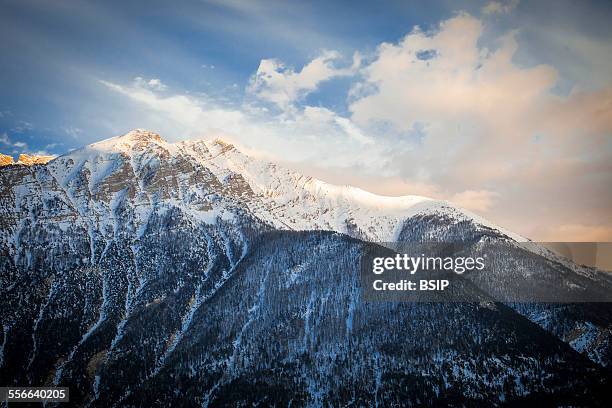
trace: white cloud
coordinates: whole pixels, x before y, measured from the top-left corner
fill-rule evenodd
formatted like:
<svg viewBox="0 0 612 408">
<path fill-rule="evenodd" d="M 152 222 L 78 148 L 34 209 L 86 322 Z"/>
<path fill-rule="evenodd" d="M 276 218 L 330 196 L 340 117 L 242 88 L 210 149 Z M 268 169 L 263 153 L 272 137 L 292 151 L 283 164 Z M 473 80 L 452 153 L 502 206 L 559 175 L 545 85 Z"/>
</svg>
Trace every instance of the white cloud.
<svg viewBox="0 0 612 408">
<path fill-rule="evenodd" d="M 27 143 L 20 141 L 12 141 L 8 134 L 5 131 L 0 137 L 0 143 L 3 145 L 7 148 L 12 148 L 13 153 L 14 152 L 23 151 L 28 149 L 28 147 Z"/>
<path fill-rule="evenodd" d="M 22 141 L 13 141 L 5 131 L 4 133 L 0 134 L 0 147 L 7 150 L 12 155 L 24 153 L 32 155 L 43 156 L 41 155 L 49 156 L 50 154 L 45 150 L 41 150 L 34 152 L 29 152 L 30 148 L 29 148 L 28 144 Z M 46 147 L 45 149 L 52 147 L 54 144 Z"/>
<path fill-rule="evenodd" d="M 17 124 L 10 130 L 14 133 L 25 133 L 25 132 L 33 130 L 34 128 L 33 124 L 29 122 L 25 121 L 18 121 Z"/>
<path fill-rule="evenodd" d="M 326 51 L 320 56 L 311 61 L 298 72 L 275 59 L 262 59 L 256 73 L 251 79 L 247 91 L 260 99 L 275 104 L 282 109 L 287 109 L 294 103 L 317 89 L 320 83 L 339 76 L 352 75 L 360 64 L 359 54 L 355 54 L 352 66 L 345 68 L 338 68 L 334 65 L 341 58 L 340 54 L 334 51 Z"/>
<path fill-rule="evenodd" d="M 421 124 L 425 130 L 423 140 L 411 162 L 411 169 L 426 168 L 426 178 L 448 185 L 451 180 L 457 182 L 471 178 L 475 183 L 512 176 L 539 147 L 534 145 L 535 135 L 545 135 L 546 143 L 554 143 L 557 157 L 576 153 L 577 148 L 589 149 L 593 153 L 597 143 L 603 143 L 603 134 L 609 134 L 612 129 L 608 103 L 612 90 L 607 89 L 596 92 L 575 92 L 565 98 L 554 95 L 551 90 L 557 79 L 557 71 L 549 66 L 520 67 L 513 63 L 512 58 L 517 48 L 514 31 L 499 39 L 499 48 L 493 51 L 481 48 L 478 42 L 483 34 L 483 23 L 472 16 L 461 14 L 441 24 L 439 30 L 431 35 L 417 29 L 403 38 L 398 44 L 381 44 L 375 59 L 361 71 L 366 81 L 355 87 L 354 99 L 350 106 L 353 121 L 365 128 L 381 122 L 389 122 L 406 132 Z M 435 57 L 424 60 L 417 57 L 422 50 L 432 51 Z M 359 89 L 369 89 L 368 93 L 359 95 Z M 499 160 L 500 151 L 504 153 L 504 161 Z"/>
<path fill-rule="evenodd" d="M 167 89 L 167 86 L 161 82 L 161 80 L 157 78 L 154 78 L 147 80 L 141 77 L 135 77 L 134 80 L 134 85 L 138 87 L 150 89 L 156 91 L 163 91 Z"/>
<path fill-rule="evenodd" d="M 63 127 L 63 131 L 68 135 L 76 140 L 80 137 L 82 133 L 82 129 L 72 126 L 65 126 L 67 127 Z"/>
<path fill-rule="evenodd" d="M 232 132 L 238 129 L 237 125 L 243 122 L 243 114 L 239 111 L 220 108 L 206 104 L 206 102 L 187 95 L 176 94 L 167 96 L 161 96 L 149 89 L 142 87 L 139 82 L 133 86 L 125 86 L 102 80 L 100 82 L 110 89 L 124 95 L 146 107 L 153 112 L 164 114 L 164 120 L 170 120 L 180 129 L 203 132 L 216 131 Z"/>
<path fill-rule="evenodd" d="M 308 162 L 321 166 L 353 166 L 359 163 L 367 163 L 366 157 L 372 152 L 361 151 L 363 144 L 372 144 L 372 139 L 367 136 L 351 121 L 326 108 L 307 106 L 277 115 L 272 114 L 264 107 L 253 105 L 245 105 L 238 109 L 228 107 L 203 95 L 199 96 L 169 93 L 164 95 L 135 85 L 126 86 L 102 80 L 99 82 L 109 89 L 123 95 L 145 110 L 135 113 L 140 127 L 151 127 L 161 131 L 167 129 L 169 134 L 177 138 L 197 137 L 222 137 L 238 143 L 246 148 L 252 148 L 265 151 L 267 156 L 295 162 Z M 373 165 L 380 171 L 380 165 L 374 161 Z"/>
</svg>

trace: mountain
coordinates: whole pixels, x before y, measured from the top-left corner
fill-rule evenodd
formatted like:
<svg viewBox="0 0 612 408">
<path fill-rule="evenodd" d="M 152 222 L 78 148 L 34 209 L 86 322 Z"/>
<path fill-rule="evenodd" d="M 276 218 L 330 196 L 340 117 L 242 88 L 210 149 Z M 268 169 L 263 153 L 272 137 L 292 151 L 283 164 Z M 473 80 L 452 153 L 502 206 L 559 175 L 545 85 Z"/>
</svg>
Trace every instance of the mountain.
<svg viewBox="0 0 612 408">
<path fill-rule="evenodd" d="M 38 155 L 20 154 L 16 163 L 12 156 L 5 155 L 0 153 L 0 167 L 8 165 L 18 164 L 27 165 L 41 164 L 45 164 L 54 158 L 56 156 L 48 155 Z"/>
<path fill-rule="evenodd" d="M 36 166 L 7 166 L 0 168 L 0 320 L 0 384 L 70 385 L 72 401 L 80 405 L 119 406 L 295 404 L 302 405 L 497 405 L 543 401 L 553 404 L 598 405 L 610 383 L 612 311 L 608 303 L 532 303 L 499 301 L 502 293 L 519 294 L 524 285 L 541 285 L 573 294 L 611 293 L 612 285 L 607 275 L 592 269 L 573 265 L 537 247 L 524 246 L 525 239 L 449 203 L 416 196 L 380 197 L 349 186 L 335 186 L 247 156 L 222 140 L 169 143 L 153 132 L 138 130 L 96 143 Z M 485 242 L 502 243 L 506 267 L 466 276 L 461 288 L 466 294 L 486 291 L 485 301 L 477 303 L 435 302 L 363 302 L 359 284 L 360 262 L 370 251 L 393 251 L 378 244 L 390 242 L 460 242 L 477 252 Z"/>
<path fill-rule="evenodd" d="M 38 155 L 20 154 L 17 163 L 20 164 L 30 165 L 37 164 L 45 164 L 54 158 L 54 156 L 50 155 Z"/>
<path fill-rule="evenodd" d="M 417 196 L 390 197 L 378 196 L 350 186 L 335 186 L 267 162 L 255 160 L 243 154 L 232 145 L 219 140 L 166 143 L 159 135 L 143 130 L 135 130 L 124 135 L 96 143 L 58 158 L 48 165 L 48 170 L 56 180 L 68 189 L 77 176 L 87 180 L 90 191 L 103 206 L 95 210 L 100 214 L 111 212 L 110 202 L 119 198 L 113 189 L 127 187 L 120 183 L 128 179 L 139 184 L 128 186 L 127 193 L 153 205 L 169 199 L 191 207 L 205 205 L 209 211 L 198 211 L 212 217 L 215 208 L 224 212 L 228 200 L 275 228 L 294 230 L 331 230 L 352 235 L 360 234 L 369 240 L 378 242 L 393 241 L 399 232 L 403 221 L 417 214 L 447 214 L 457 221 L 468 220 L 487 227 L 492 227 L 517 240 L 524 239 L 448 203 Z M 212 194 L 223 196 L 223 203 L 212 204 L 206 197 Z M 152 194 L 159 183 L 164 182 L 162 197 Z"/>
<path fill-rule="evenodd" d="M 6 155 L 0 153 L 0 166 L 2 166 L 9 165 L 14 163 L 14 160 L 12 156 Z"/>
</svg>

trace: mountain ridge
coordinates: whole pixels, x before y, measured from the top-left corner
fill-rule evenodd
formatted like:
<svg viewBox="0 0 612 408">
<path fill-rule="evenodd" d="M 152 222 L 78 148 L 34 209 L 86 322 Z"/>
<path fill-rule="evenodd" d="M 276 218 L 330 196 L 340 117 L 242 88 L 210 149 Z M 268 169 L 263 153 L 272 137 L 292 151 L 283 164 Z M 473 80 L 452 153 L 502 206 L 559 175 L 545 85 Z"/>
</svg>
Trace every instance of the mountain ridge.
<svg viewBox="0 0 612 408">
<path fill-rule="evenodd" d="M 35 165 L 43 165 L 54 159 L 56 156 L 52 155 L 30 154 L 24 154 L 26 153 L 19 154 L 17 161 L 14 160 L 13 156 L 7 155 L 0 153 L 0 167 L 12 165 L 24 165 L 28 166 Z"/>
<path fill-rule="evenodd" d="M 496 230 L 516 241 L 529 241 L 523 237 L 449 202 L 416 195 L 393 196 L 381 196 L 350 185 L 334 185 L 289 169 L 271 162 L 254 159 L 243 153 L 232 144 L 218 138 L 210 140 L 201 139 L 180 141 L 175 143 L 168 143 L 157 133 L 142 129 L 136 129 L 125 134 L 100 141 L 72 151 L 58 157 L 50 162 L 69 160 L 95 160 L 96 156 L 106 154 L 123 154 L 131 157 L 132 163 L 148 151 L 155 152 L 165 159 L 169 159 L 179 156 L 185 156 L 212 171 L 218 179 L 236 176 L 245 179 L 251 190 L 255 190 L 261 200 L 268 202 L 270 208 L 285 206 L 289 203 L 308 197 L 327 201 L 327 205 L 320 205 L 320 211 L 329 210 L 336 205 L 345 206 L 350 203 L 371 211 L 362 211 L 350 207 L 349 216 L 356 215 L 358 227 L 365 231 L 369 240 L 381 242 L 394 241 L 398 233 L 393 229 L 404 219 L 419 213 L 445 213 L 459 219 L 468 219 Z M 325 229 L 346 232 L 346 227 L 338 220 L 328 217 L 322 223 L 285 223 L 284 227 L 297 230 L 312 229 Z M 368 232 L 370 225 L 364 218 L 373 217 L 372 212 L 377 216 L 386 215 L 388 225 L 375 233 Z M 278 218 L 298 218 L 305 214 L 294 214 L 288 207 L 285 212 L 278 217 L 272 217 L 268 214 L 262 216 L 279 225 Z M 299 195 L 282 188 L 287 186 L 291 189 L 299 189 Z"/>
</svg>

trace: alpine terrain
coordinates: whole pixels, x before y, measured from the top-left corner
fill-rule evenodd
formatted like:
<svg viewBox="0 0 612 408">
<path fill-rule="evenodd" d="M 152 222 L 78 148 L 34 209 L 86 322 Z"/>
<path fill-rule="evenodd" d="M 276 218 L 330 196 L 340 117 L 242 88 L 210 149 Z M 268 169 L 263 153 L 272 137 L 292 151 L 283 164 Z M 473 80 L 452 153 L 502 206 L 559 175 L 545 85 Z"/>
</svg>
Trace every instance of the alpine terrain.
<svg viewBox="0 0 612 408">
<path fill-rule="evenodd" d="M 3 160 L 0 175 L 0 385 L 68 386 L 73 405 L 97 407 L 144 406 L 380 406 L 445 405 L 457 406 L 550 405 L 605 405 L 612 382 L 612 308 L 609 303 L 581 301 L 586 297 L 612 293 L 612 280 L 606 273 L 572 263 L 534 245 L 524 246 L 526 239 L 446 202 L 416 196 L 382 197 L 351 187 L 333 185 L 248 156 L 221 140 L 169 143 L 150 131 L 136 130 L 95 143 L 53 159 Z M 484 292 L 483 302 L 367 302 L 362 299 L 360 260 L 372 250 L 393 251 L 381 244 L 390 242 L 419 243 L 448 242 L 479 252 L 486 243 L 504 244 L 502 267 L 464 275 L 463 292 Z M 532 287 L 564 292 L 571 303 L 510 301 Z"/>
</svg>

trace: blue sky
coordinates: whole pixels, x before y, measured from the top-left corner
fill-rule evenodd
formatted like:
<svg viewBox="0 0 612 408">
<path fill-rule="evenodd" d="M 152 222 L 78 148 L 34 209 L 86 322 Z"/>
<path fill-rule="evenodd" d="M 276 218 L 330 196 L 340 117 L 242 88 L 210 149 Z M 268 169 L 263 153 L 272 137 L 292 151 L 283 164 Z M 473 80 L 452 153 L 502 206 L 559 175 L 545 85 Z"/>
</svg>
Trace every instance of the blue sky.
<svg viewBox="0 0 612 408">
<path fill-rule="evenodd" d="M 560 1 L 405 1 L 371 2 L 345 1 L 298 2 L 274 1 L 58 1 L 0 1 L 0 152 L 15 155 L 25 151 L 56 154 L 139 127 L 155 130 L 168 140 L 216 136 L 227 137 L 251 153 L 274 159 L 333 182 L 353 184 L 381 194 L 422 194 L 452 200 L 529 236 L 543 239 L 551 237 L 612 239 L 610 179 L 610 93 L 612 65 L 612 2 Z M 526 208 L 543 221 L 536 227 L 522 218 Z M 561 204 L 562 197 L 593 197 Z M 571 188 L 554 181 L 562 177 Z M 429 62 L 418 56 L 433 55 Z M 537 160 L 545 169 L 532 167 Z M 479 167 L 469 158 L 478 157 Z"/>
<path fill-rule="evenodd" d="M 1 132 L 7 132 L 12 140 L 26 142 L 31 149 L 60 153 L 96 139 L 129 129 L 131 122 L 121 113 L 130 107 L 107 92 L 94 78 L 124 83 L 136 77 L 158 78 L 173 88 L 191 92 L 203 92 L 216 97 L 229 99 L 229 103 L 241 103 L 249 80 L 263 58 L 279 58 L 288 65 L 299 67 L 314 58 L 324 49 L 337 50 L 349 57 L 356 49 L 367 53 L 383 42 L 396 41 L 416 26 L 431 27 L 462 9 L 477 16 L 484 2 L 431 1 L 425 6 L 420 1 L 374 2 L 284 2 L 199 1 L 95 2 L 67 1 L 42 2 L 25 0 L 0 2 L 0 43 L 4 62 L 0 68 Z M 611 36 L 609 20 L 612 10 L 610 3 L 566 2 L 532 2 L 518 5 L 515 15 L 498 18 L 492 31 L 520 27 L 523 42 L 519 58 L 524 64 L 555 63 L 562 69 L 564 56 L 570 60 L 573 54 L 546 38 L 551 30 L 574 30 L 584 35 L 609 40 Z M 345 113 L 347 81 L 325 84 L 319 92 L 309 96 L 308 103 L 332 107 Z M 576 80 L 571 72 L 567 72 L 565 91 Z M 75 129 L 84 130 L 78 138 L 72 137 Z"/>
</svg>

